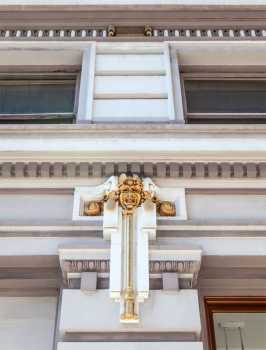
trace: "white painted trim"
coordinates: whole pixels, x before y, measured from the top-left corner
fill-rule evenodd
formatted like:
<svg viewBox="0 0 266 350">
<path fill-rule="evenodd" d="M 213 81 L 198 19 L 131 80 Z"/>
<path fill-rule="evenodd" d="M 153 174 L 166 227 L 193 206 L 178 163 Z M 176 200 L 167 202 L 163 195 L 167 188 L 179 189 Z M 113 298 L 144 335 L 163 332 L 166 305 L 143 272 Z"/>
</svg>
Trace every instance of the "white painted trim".
<svg viewBox="0 0 266 350">
<path fill-rule="evenodd" d="M 187 214 L 186 201 L 185 188 L 167 187 L 165 185 L 161 184 L 159 191 L 159 196 L 160 200 L 166 201 L 170 201 L 174 202 L 177 210 L 176 211 L 176 216 L 172 218 L 175 220 L 187 220 Z M 163 222 L 169 220 L 169 218 L 160 216 L 157 218 Z"/>
<path fill-rule="evenodd" d="M 230 255 L 236 255 L 241 256 L 245 255 L 250 256 L 254 255 L 259 256 L 266 256 L 266 237 L 219 237 L 215 236 L 213 237 L 189 237 L 185 238 L 181 237 L 176 237 L 158 238 L 156 243 L 159 245 L 167 244 L 168 245 L 174 245 L 179 246 L 181 250 L 183 247 L 188 247 L 202 250 L 202 255 Z"/>
<path fill-rule="evenodd" d="M 172 68 L 171 61 L 169 44 L 165 42 L 164 49 L 165 66 L 166 72 L 166 79 L 168 98 L 168 115 L 169 121 L 174 121 L 176 118 L 176 114 L 174 98 L 174 84 L 173 86 L 174 81 L 173 80 L 174 78 L 172 74 Z"/>
<path fill-rule="evenodd" d="M 173 162 L 186 161 L 184 162 L 223 161 L 227 162 L 234 161 L 238 162 L 245 161 L 260 161 L 264 162 L 266 155 L 266 143 L 265 136 L 256 134 L 249 136 L 242 137 L 230 135 L 226 135 L 222 133 L 216 135 L 208 134 L 199 136 L 198 134 L 190 135 L 170 135 L 166 133 L 158 134 L 148 138 L 145 132 L 131 135 L 116 132 L 105 137 L 100 136 L 88 137 L 88 133 L 85 137 L 70 135 L 64 138 L 62 133 L 46 135 L 43 139 L 37 134 L 28 132 L 19 134 L 15 137 L 6 136 L 1 135 L 0 154 L 0 161 L 6 161 L 10 162 L 19 161 L 67 161 L 69 162 L 74 161 L 116 162 L 114 161 L 125 162 L 134 161 L 139 162 L 139 160 L 151 162 Z"/>
<path fill-rule="evenodd" d="M 98 247 L 94 246 L 93 245 L 89 247 L 83 246 L 78 247 L 74 245 L 70 245 L 69 247 L 62 248 L 60 246 L 58 250 L 59 254 L 59 257 L 60 261 L 67 260 L 109 260 L 110 258 L 110 244 L 104 241 L 102 241 L 98 243 Z"/>
<path fill-rule="evenodd" d="M 195 232 L 199 231 L 203 231 L 212 232 L 214 237 L 216 231 L 233 231 L 237 234 L 238 230 L 239 231 L 251 232 L 250 237 L 256 233 L 254 232 L 266 232 L 266 225 L 262 224 L 263 225 L 257 224 L 248 224 L 230 225 L 223 224 L 221 223 L 220 225 L 216 225 L 210 224 L 211 225 L 203 224 L 187 224 L 189 225 L 175 224 L 171 225 L 158 224 L 157 229 L 157 230 L 168 231 L 195 231 Z"/>
<path fill-rule="evenodd" d="M 176 121 L 183 124 L 184 122 L 184 115 L 182 95 L 181 88 L 181 83 L 178 60 L 177 49 L 175 45 L 166 42 L 164 43 L 165 47 L 165 54 L 166 76 L 168 88 L 168 99 L 169 121 Z"/>
<path fill-rule="evenodd" d="M 162 43 L 144 42 L 111 42 L 113 43 L 107 42 L 100 42 L 102 43 L 97 43 L 97 54 L 163 54 L 164 52 L 164 44 Z"/>
<path fill-rule="evenodd" d="M 94 98 L 97 99 L 117 99 L 124 98 L 131 99 L 155 98 L 162 99 L 167 98 L 166 77 L 161 75 L 157 76 L 141 75 L 143 76 L 130 76 L 124 75 L 112 76 L 108 75 L 106 76 L 96 76 L 95 81 Z"/>
<path fill-rule="evenodd" d="M 1 0 L 0 5 L 63 5 L 96 5 L 100 6 L 107 5 L 125 5 L 129 6 L 136 5 L 190 5 L 226 5 L 229 7 L 233 5 L 265 5 L 265 0 L 256 0 L 252 1 L 248 0 L 204 0 L 204 4 L 202 0 L 55 0 L 21 0 Z"/>
<path fill-rule="evenodd" d="M 122 350 L 126 349 L 131 350 L 162 350 L 160 349 L 169 350 L 203 350 L 203 342 L 119 342 L 74 342 L 59 342 L 58 345 L 57 350 L 86 350 L 90 348 L 94 350 Z"/>
<path fill-rule="evenodd" d="M 216 231 L 227 231 L 231 232 L 234 231 L 237 235 L 239 231 L 241 232 L 245 231 L 250 233 L 249 237 L 254 236 L 256 232 L 266 232 L 266 224 L 227 224 L 197 224 L 165 224 L 159 221 L 157 228 L 158 231 L 196 231 L 213 232 L 214 237 Z M 45 233 L 50 232 L 54 233 L 59 232 L 73 232 L 73 236 L 75 236 L 77 232 L 88 232 L 88 237 L 91 233 L 89 232 L 102 231 L 102 223 L 93 226 L 89 225 L 59 225 L 22 225 L 14 224 L 4 225 L 6 224 L 0 226 L 0 233 L 18 233 L 22 234 L 23 233 L 27 234 L 30 232 L 41 232 Z"/>
<path fill-rule="evenodd" d="M 149 260 L 152 261 L 156 260 L 165 261 L 169 260 L 174 261 L 201 261 L 202 253 L 201 249 L 192 249 L 188 247 L 181 247 L 177 245 L 176 247 L 170 246 L 165 246 L 161 245 L 159 246 L 150 246 L 149 253 Z"/>
<path fill-rule="evenodd" d="M 101 54 L 97 53 L 96 66 L 96 75 L 106 76 L 107 75 L 113 76 L 126 75 L 133 75 L 137 76 L 148 75 L 165 75 L 164 55 L 160 54 L 117 54 L 113 53 L 107 54 Z"/>
<path fill-rule="evenodd" d="M 139 99 L 134 98 L 132 99 L 95 99 L 93 109 L 93 119 L 96 121 L 117 122 L 121 121 L 128 122 L 141 122 L 145 121 L 146 122 L 151 121 L 160 122 L 168 120 L 168 99 L 147 99 L 143 98 Z"/>
<path fill-rule="evenodd" d="M 182 93 L 182 88 L 180 74 L 180 68 L 178 59 L 178 55 L 176 47 L 172 46 L 170 46 L 170 56 L 172 72 L 173 86 L 174 101 L 175 105 L 176 117 L 177 122 L 180 123 L 184 124 L 185 121 L 183 104 Z"/>
<path fill-rule="evenodd" d="M 80 85 L 79 100 L 77 118 L 77 122 L 88 121 L 92 121 L 93 98 L 94 84 L 95 65 L 96 49 L 96 45 L 94 41 L 88 48 L 84 49 L 82 63 L 82 67 Z"/>
<path fill-rule="evenodd" d="M 0 233 L 2 232 L 7 233 L 5 232 L 14 233 L 27 233 L 31 231 L 38 232 L 68 232 L 72 231 L 74 236 L 77 232 L 83 231 L 81 232 L 88 232 L 88 236 L 89 236 L 91 231 L 102 231 L 102 222 L 98 223 L 100 224 L 94 225 L 61 225 L 62 224 L 56 225 L 23 225 L 14 224 L 4 225 L 0 224 Z M 265 229 L 266 231 L 266 226 Z"/>
<path fill-rule="evenodd" d="M 87 237 L 77 237 L 76 238 L 74 234 L 73 237 L 60 238 L 58 237 L 10 237 L 0 238 L 0 256 L 9 256 L 16 255 L 14 256 L 41 255 L 58 255 L 58 247 L 62 248 L 63 246 L 76 245 L 83 245 L 92 246 L 99 242 L 102 242 L 102 239 L 91 238 Z"/>
<path fill-rule="evenodd" d="M 266 179 L 253 178 L 249 179 L 240 179 L 236 178 L 232 179 L 231 178 L 227 179 L 185 179 L 157 178 L 152 178 L 158 186 L 164 186 L 166 183 L 172 186 L 190 188 L 202 188 L 200 189 L 212 188 L 223 189 L 221 188 L 232 189 L 266 189 Z M 5 179 L 1 178 L 0 185 L 0 189 L 11 189 L 15 188 L 22 189 L 57 189 L 74 188 L 77 186 L 88 186 L 100 184 L 103 182 L 103 178 L 27 178 L 11 178 Z"/>
<path fill-rule="evenodd" d="M 20 124 L 15 125 L 11 124 L 4 124 L 0 125 L 0 135 L 9 135 L 11 134 L 22 135 L 27 133 L 39 135 L 77 135 L 78 138 L 81 135 L 86 136 L 90 135 L 97 136 L 108 135 L 111 133 L 117 133 L 118 135 L 127 134 L 131 135 L 136 133 L 154 136 L 167 134 L 181 137 L 183 135 L 205 135 L 219 135 L 241 137 L 259 135 L 266 135 L 266 125 L 262 124 L 197 124 L 178 125 L 176 124 L 171 125 L 165 124 L 154 125 L 149 123 L 145 124 L 136 123 L 132 124 L 128 123 L 120 123 L 118 129 L 117 125 L 105 123 L 100 125 L 96 124 L 90 125 L 83 125 L 79 124 L 75 125 L 69 124 L 30 124 L 26 125 Z"/>
<path fill-rule="evenodd" d="M 181 249 L 183 248 L 191 250 L 194 249 L 202 250 L 202 255 L 237 255 L 241 256 L 245 255 L 252 256 L 266 256 L 266 237 L 256 237 L 252 236 L 246 237 L 219 237 L 215 236 L 213 237 L 175 237 L 157 238 L 156 245 L 161 246 L 169 245 L 172 246 L 177 246 Z M 102 239 L 82 237 L 71 237 L 0 237 L 0 256 L 7 256 L 50 255 L 58 255 L 58 248 L 67 247 L 77 245 L 90 247 L 100 243 Z"/>
</svg>

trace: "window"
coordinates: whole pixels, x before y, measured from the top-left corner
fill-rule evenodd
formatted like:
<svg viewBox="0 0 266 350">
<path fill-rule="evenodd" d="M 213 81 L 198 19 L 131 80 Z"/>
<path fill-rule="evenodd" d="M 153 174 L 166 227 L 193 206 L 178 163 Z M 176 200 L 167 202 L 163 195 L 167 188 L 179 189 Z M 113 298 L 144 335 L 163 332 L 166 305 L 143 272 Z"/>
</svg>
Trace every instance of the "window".
<svg viewBox="0 0 266 350">
<path fill-rule="evenodd" d="M 218 74 L 217 76 L 208 77 L 191 75 L 184 75 L 183 79 L 184 99 L 186 118 L 188 123 L 246 123 L 266 123 L 266 78 L 253 78 L 237 75 L 235 77 L 228 75 L 224 76 Z"/>
<path fill-rule="evenodd" d="M 74 119 L 74 110 L 76 91 L 76 75 L 68 74 L 51 74 L 47 75 L 37 74 L 10 74 L 12 75 L 0 76 L 0 123 L 20 122 L 37 123 L 72 123 Z"/>
<path fill-rule="evenodd" d="M 247 298 L 243 297 L 235 298 L 230 297 L 228 298 L 206 298 L 205 303 L 209 341 L 209 350 L 261 350 L 266 348 L 266 336 L 265 332 L 266 328 L 266 298 L 257 298 L 253 297 Z"/>
</svg>

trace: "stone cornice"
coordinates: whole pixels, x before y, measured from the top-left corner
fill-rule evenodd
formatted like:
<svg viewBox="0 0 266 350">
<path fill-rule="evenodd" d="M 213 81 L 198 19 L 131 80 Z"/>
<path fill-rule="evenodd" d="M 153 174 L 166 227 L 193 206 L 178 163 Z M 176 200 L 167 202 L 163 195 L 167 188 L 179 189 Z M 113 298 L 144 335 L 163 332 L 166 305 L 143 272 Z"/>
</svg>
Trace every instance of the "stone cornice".
<svg viewBox="0 0 266 350">
<path fill-rule="evenodd" d="M 138 133 L 138 135 L 145 134 L 153 135 L 164 134 L 176 134 L 181 136 L 183 134 L 196 134 L 194 135 L 203 134 L 223 134 L 227 135 L 248 134 L 252 135 L 256 134 L 266 134 L 266 125 L 256 124 L 200 124 L 196 125 L 164 123 L 144 123 L 140 124 L 130 123 L 102 123 L 100 124 L 62 124 L 54 125 L 34 124 L 30 125 L 22 124 L 6 124 L 0 125 L 0 134 L 16 134 L 23 135 L 56 134 L 61 135 L 65 133 L 73 135 L 76 134 L 87 134 L 96 136 L 106 134 L 121 135 Z"/>
<path fill-rule="evenodd" d="M 139 162 L 125 163 L 127 162 L 110 163 L 102 163 L 98 162 L 92 163 L 57 162 L 53 163 L 49 162 L 45 162 L 41 163 L 33 162 L 26 163 L 22 162 L 11 163 L 11 162 L 0 163 L 0 178 L 91 178 L 108 177 L 114 175 L 119 175 L 123 173 L 133 173 L 142 176 L 165 178 L 171 178 L 175 179 L 182 178 L 192 179 L 193 178 L 228 179 L 232 178 L 243 179 L 266 178 L 266 163 L 257 163 L 251 162 L 245 163 L 241 162 L 233 163 L 224 162 L 220 163 L 216 162 L 198 162 L 171 163 L 161 162 L 157 163 L 147 162 L 143 163 Z"/>
<path fill-rule="evenodd" d="M 216 41 L 223 40 L 265 40 L 266 36 L 266 27 L 248 26 L 239 26 L 233 23 L 224 28 L 220 25 L 216 26 L 206 24 L 205 27 L 197 26 L 197 27 L 185 25 L 181 27 L 171 26 L 162 26 L 156 25 L 151 28 L 151 36 L 144 36 L 144 27 L 123 28 L 122 32 L 133 31 L 132 35 L 127 37 L 118 35 L 110 39 L 113 41 L 133 41 L 131 39 L 145 41 L 162 41 L 166 40 L 170 41 L 189 40 L 195 41 L 200 40 L 207 41 L 212 40 Z M 98 41 L 96 40 L 110 41 L 108 34 L 108 22 L 105 26 L 97 27 L 98 26 L 86 27 L 73 27 L 66 28 L 62 26 L 55 28 L 47 26 L 41 28 L 21 27 L 17 27 L 9 29 L 0 28 L 0 41 L 61 41 L 74 40 L 79 41 L 88 40 Z"/>
<path fill-rule="evenodd" d="M 92 125 L 50 126 L 1 126 L 0 131 L 0 163 L 12 163 L 6 173 L 12 176 L 34 176 L 49 177 L 54 176 L 49 164 L 58 163 L 57 173 L 59 177 L 65 176 L 64 172 L 69 173 L 68 177 L 74 177 L 78 176 L 79 171 L 75 164 L 85 164 L 81 173 L 87 173 L 93 176 L 106 176 L 113 175 L 112 165 L 118 164 L 117 173 L 130 171 L 129 163 L 138 165 L 133 170 L 140 173 L 139 164 L 164 164 L 160 169 L 165 169 L 165 164 L 210 163 L 241 163 L 245 164 L 264 163 L 266 154 L 265 126 L 259 125 L 250 126 L 246 125 L 201 125 L 153 124 L 132 125 L 126 124 L 108 124 L 102 125 L 90 124 Z M 150 170 L 147 172 L 153 176 L 163 177 L 169 170 Z M 29 175 L 23 164 L 33 164 Z M 102 170 L 102 164 L 111 164 L 111 170 Z M 12 164 L 17 164 L 14 174 Z M 87 171 L 88 164 L 95 164 Z M 43 163 L 40 169 L 37 163 Z M 244 169 L 244 174 L 250 172 Z M 230 175 L 232 170 L 228 170 Z"/>
<path fill-rule="evenodd" d="M 162 285 L 161 274 L 166 273 L 176 273 L 179 275 L 181 289 L 190 289 L 196 286 L 197 278 L 200 268 L 200 261 L 191 260 L 187 261 L 178 260 L 180 261 L 171 260 L 163 261 L 149 261 L 149 268 L 151 289 L 162 289 Z M 110 260 L 64 260 L 61 262 L 61 266 L 64 282 L 70 288 L 80 288 L 80 283 L 81 273 L 86 272 L 97 272 L 101 276 L 98 284 L 100 288 L 107 289 L 110 270 Z"/>
<path fill-rule="evenodd" d="M 34 28 L 39 29 L 64 29 L 67 27 L 71 29 L 83 27 L 105 27 L 111 24 L 120 27 L 128 28 L 139 27 L 146 25 L 157 26 L 176 26 L 177 22 L 179 27 L 183 27 L 188 30 L 191 26 L 195 29 L 195 22 L 200 29 L 204 27 L 209 28 L 227 28 L 231 25 L 245 29 L 248 27 L 260 28 L 264 25 L 266 16 L 266 6 L 261 1 L 257 4 L 253 2 L 242 4 L 238 1 L 231 5 L 228 1 L 223 5 L 220 0 L 218 6 L 216 1 L 211 1 L 206 5 L 202 5 L 197 0 L 189 3 L 182 1 L 169 2 L 162 5 L 150 2 L 146 5 L 124 4 L 117 5 L 116 1 L 112 2 L 108 1 L 109 5 L 97 5 L 97 2 L 88 1 L 87 5 L 79 1 L 79 5 L 68 2 L 68 4 L 51 5 L 46 1 L 46 5 L 41 4 L 36 6 L 32 5 L 33 2 L 25 1 L 25 5 L 21 5 L 20 0 L 17 5 L 12 1 L 13 5 L 8 4 L 6 0 L 4 5 L 0 6 L 0 21 L 3 29 L 25 29 L 26 22 L 29 30 Z"/>
<path fill-rule="evenodd" d="M 61 265 L 62 271 L 65 273 L 87 272 L 108 273 L 110 272 L 110 261 L 108 260 L 64 260 Z"/>
</svg>

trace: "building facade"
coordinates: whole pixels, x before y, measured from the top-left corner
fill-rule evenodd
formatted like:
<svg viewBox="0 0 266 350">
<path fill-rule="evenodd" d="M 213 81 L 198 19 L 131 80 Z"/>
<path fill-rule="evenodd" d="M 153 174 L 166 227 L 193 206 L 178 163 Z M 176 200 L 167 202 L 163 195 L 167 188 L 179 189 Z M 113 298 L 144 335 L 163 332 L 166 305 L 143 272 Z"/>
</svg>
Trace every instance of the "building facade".
<svg viewBox="0 0 266 350">
<path fill-rule="evenodd" d="M 56 0 L 6 0 L 0 2 L 0 348 L 7 350 L 125 350 L 262 350 L 266 348 L 266 126 L 266 1 L 131 0 Z"/>
</svg>

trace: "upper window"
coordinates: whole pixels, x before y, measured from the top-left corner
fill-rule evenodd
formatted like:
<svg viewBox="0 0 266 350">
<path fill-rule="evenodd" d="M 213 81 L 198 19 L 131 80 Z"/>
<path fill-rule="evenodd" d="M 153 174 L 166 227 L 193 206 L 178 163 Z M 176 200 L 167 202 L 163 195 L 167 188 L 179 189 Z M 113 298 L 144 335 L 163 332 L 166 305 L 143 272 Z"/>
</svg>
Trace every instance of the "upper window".
<svg viewBox="0 0 266 350">
<path fill-rule="evenodd" d="M 266 122 L 266 79 L 261 79 L 241 77 L 226 77 L 222 78 L 218 76 L 210 78 L 204 77 L 190 77 L 188 76 L 183 79 L 185 107 L 186 117 L 188 122 L 204 122 L 208 123 L 223 122 L 230 122 L 234 123 L 241 122 Z"/>
<path fill-rule="evenodd" d="M 52 122 L 73 122 L 74 116 L 74 110 L 76 91 L 76 75 L 43 75 L 38 74 L 34 75 L 12 75 L 0 77 L 0 123 L 10 123 L 11 121 L 20 122 L 43 122 L 47 123 Z"/>
<path fill-rule="evenodd" d="M 208 345 L 210 350 L 227 350 L 231 349 L 238 350 L 261 350 L 266 348 L 266 339 L 265 335 L 266 323 L 266 299 L 262 297 L 210 297 L 205 299 L 206 316 L 208 336 Z"/>
</svg>

